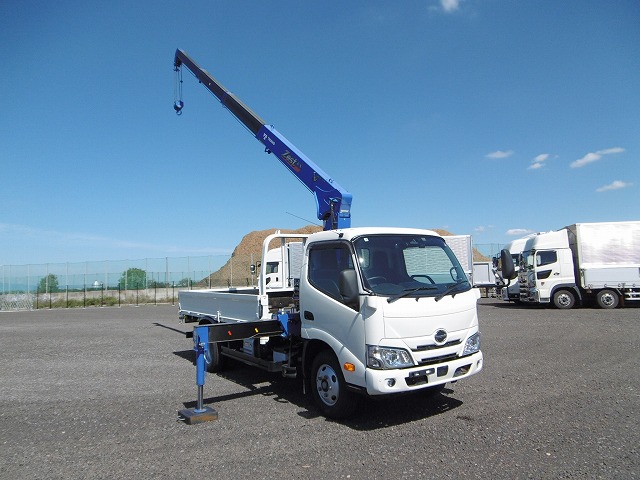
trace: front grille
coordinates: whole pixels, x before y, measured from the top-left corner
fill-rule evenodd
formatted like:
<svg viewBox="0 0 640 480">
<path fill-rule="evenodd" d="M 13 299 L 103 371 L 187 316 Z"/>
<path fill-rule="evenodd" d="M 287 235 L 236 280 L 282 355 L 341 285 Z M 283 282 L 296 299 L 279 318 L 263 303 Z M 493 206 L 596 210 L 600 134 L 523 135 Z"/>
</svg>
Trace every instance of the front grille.
<svg viewBox="0 0 640 480">
<path fill-rule="evenodd" d="M 430 365 L 449 361 L 454 360 L 459 357 L 455 354 L 448 354 L 450 355 L 445 355 L 436 357 L 426 358 L 419 361 L 418 364 L 421 366 L 426 365 Z"/>
<path fill-rule="evenodd" d="M 442 345 L 431 344 L 429 345 L 420 345 L 418 346 L 414 349 L 411 350 L 414 352 L 419 352 L 432 350 L 449 347 L 457 345 L 461 343 L 461 339 L 456 339 L 458 340 L 453 340 Z"/>
</svg>

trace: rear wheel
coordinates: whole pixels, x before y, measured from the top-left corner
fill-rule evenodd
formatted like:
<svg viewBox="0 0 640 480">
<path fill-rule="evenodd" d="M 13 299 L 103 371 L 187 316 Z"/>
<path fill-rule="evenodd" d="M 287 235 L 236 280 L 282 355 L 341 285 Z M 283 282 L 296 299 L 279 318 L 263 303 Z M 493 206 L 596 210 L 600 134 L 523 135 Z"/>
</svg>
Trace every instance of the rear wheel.
<svg viewBox="0 0 640 480">
<path fill-rule="evenodd" d="M 347 390 L 345 381 L 337 359 L 331 351 L 327 350 L 323 350 L 313 359 L 311 370 L 311 386 L 312 394 L 317 405 L 325 416 L 332 418 L 344 418 L 352 414 L 357 406 L 359 400 L 356 394 Z"/>
<path fill-rule="evenodd" d="M 597 292 L 596 299 L 599 307 L 605 309 L 613 309 L 617 307 L 619 303 L 619 298 L 618 294 L 614 291 L 608 289 Z"/>
<path fill-rule="evenodd" d="M 553 302 L 555 307 L 559 309 L 571 309 L 575 304 L 575 295 L 572 291 L 568 290 L 559 290 L 553 294 Z"/>
</svg>

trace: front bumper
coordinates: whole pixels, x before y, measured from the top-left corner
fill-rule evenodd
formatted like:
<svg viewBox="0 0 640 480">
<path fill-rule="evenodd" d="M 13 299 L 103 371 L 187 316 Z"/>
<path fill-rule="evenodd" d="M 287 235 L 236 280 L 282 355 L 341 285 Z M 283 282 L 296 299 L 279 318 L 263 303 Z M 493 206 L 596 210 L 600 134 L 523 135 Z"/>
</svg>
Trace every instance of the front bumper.
<svg viewBox="0 0 640 480">
<path fill-rule="evenodd" d="M 382 370 L 366 369 L 366 391 L 370 396 L 410 392 L 462 379 L 475 374 L 482 370 L 483 364 L 483 355 L 480 351 L 468 356 L 432 365 L 414 367 L 406 369 Z"/>
</svg>

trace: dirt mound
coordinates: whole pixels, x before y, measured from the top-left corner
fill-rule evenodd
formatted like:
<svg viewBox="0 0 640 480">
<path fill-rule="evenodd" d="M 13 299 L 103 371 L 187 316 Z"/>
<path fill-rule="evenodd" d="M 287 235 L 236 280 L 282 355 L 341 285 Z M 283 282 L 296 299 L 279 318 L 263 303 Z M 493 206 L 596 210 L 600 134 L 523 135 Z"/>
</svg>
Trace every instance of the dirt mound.
<svg viewBox="0 0 640 480">
<path fill-rule="evenodd" d="M 255 284 L 255 277 L 252 276 L 250 269 L 251 264 L 255 264 L 260 261 L 262 253 L 262 246 L 266 237 L 279 231 L 283 234 L 310 234 L 323 230 L 320 226 L 309 225 L 296 230 L 282 229 L 270 229 L 250 232 L 243 237 L 241 241 L 235 248 L 230 258 L 225 265 L 215 272 L 198 283 L 198 287 L 207 287 L 248 286 Z M 286 241 L 294 241 L 297 240 L 293 237 Z M 275 244 L 270 247 L 274 248 Z"/>
</svg>

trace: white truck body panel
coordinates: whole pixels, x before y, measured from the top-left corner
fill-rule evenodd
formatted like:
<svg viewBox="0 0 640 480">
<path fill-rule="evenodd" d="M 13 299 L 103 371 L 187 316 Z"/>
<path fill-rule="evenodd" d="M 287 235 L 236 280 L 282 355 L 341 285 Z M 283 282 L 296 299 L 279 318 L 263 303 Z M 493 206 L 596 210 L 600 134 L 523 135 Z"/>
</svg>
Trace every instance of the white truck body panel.
<svg viewBox="0 0 640 480">
<path fill-rule="evenodd" d="M 625 286 L 640 287 L 640 222 L 608 222 L 604 223 L 585 223 L 572 225 L 566 228 L 569 234 L 572 249 L 577 252 L 577 263 L 580 274 L 580 286 L 585 289 L 612 288 L 621 288 Z"/>
<path fill-rule="evenodd" d="M 455 254 L 462 267 L 470 281 L 475 284 L 473 276 L 474 275 L 473 260 L 473 250 L 472 235 L 448 235 L 442 237 Z"/>
<path fill-rule="evenodd" d="M 497 281 L 493 263 L 492 261 L 488 261 L 484 262 L 473 262 L 473 285 L 477 287 L 494 287 L 497 285 Z"/>
<path fill-rule="evenodd" d="M 476 287 L 495 287 L 497 281 L 492 261 L 482 261 L 474 262 L 473 257 L 473 241 L 471 235 L 446 235 L 442 237 L 455 254 L 472 285 Z"/>
<path fill-rule="evenodd" d="M 214 318 L 218 321 L 225 322 L 240 322 L 253 321 L 261 319 L 261 298 L 257 293 L 257 289 L 214 289 L 183 291 L 179 291 L 179 306 L 180 314 L 202 319 L 209 319 Z"/>
<path fill-rule="evenodd" d="M 584 268 L 581 272 L 581 285 L 585 288 L 591 289 L 606 288 L 620 288 L 625 286 L 634 287 L 640 287 L 640 266 L 624 267 L 591 266 L 588 268 Z"/>
</svg>

